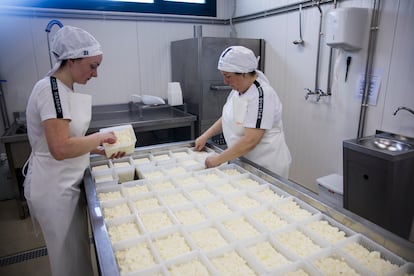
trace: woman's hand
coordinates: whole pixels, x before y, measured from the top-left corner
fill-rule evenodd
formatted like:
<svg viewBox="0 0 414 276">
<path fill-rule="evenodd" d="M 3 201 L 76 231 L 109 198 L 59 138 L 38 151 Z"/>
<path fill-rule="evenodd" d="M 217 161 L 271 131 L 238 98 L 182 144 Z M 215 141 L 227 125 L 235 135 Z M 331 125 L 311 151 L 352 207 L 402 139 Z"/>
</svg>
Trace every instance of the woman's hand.
<svg viewBox="0 0 414 276">
<path fill-rule="evenodd" d="M 207 137 L 206 139 L 204 135 L 202 135 L 198 137 L 195 141 L 195 149 L 196 151 L 200 151 L 203 150 L 204 147 L 207 141 Z"/>
<path fill-rule="evenodd" d="M 221 165 L 222 162 L 220 162 L 219 157 L 219 155 L 213 155 L 215 156 L 210 156 L 206 158 L 205 162 L 205 166 L 208 168 L 216 167 L 220 165 Z"/>
</svg>

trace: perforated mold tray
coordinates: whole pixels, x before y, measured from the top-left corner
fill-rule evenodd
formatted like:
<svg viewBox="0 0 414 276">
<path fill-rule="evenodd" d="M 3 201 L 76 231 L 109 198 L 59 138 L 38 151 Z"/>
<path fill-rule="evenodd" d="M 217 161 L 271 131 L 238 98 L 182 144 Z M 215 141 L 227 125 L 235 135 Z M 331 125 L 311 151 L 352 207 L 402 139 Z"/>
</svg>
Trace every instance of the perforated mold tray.
<svg viewBox="0 0 414 276">
<path fill-rule="evenodd" d="M 400 257 L 364 236 L 360 234 L 357 234 L 337 244 L 337 248 L 349 256 L 356 262 L 366 269 L 374 273 L 379 274 L 383 274 L 392 273 L 396 271 L 406 263 L 406 261 Z"/>
</svg>

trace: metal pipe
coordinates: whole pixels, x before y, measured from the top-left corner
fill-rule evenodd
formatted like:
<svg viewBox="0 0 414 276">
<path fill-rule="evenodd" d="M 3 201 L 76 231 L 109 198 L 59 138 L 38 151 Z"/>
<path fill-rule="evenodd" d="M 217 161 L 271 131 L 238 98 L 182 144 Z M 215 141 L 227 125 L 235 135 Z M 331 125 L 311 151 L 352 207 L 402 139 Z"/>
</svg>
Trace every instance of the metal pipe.
<svg viewBox="0 0 414 276">
<path fill-rule="evenodd" d="M 400 110 L 405 110 L 409 112 L 414 115 L 414 110 L 413 110 L 409 108 L 404 106 L 400 106 L 400 108 L 399 106 L 393 114 L 395 117 Z"/>
<path fill-rule="evenodd" d="M 317 55 L 316 60 L 315 85 L 315 92 L 319 90 L 319 72 L 320 54 L 320 45 L 322 33 L 322 11 L 319 4 L 319 1 L 317 1 L 317 7 L 320 13 L 319 30 L 318 38 Z"/>
<path fill-rule="evenodd" d="M 329 56 L 328 72 L 327 83 L 327 88 L 326 93 L 327 95 L 331 95 L 332 94 L 331 90 L 332 86 L 332 65 L 333 53 L 333 49 L 331 46 Z M 337 5 L 337 0 L 334 0 L 334 9 L 336 9 Z"/>
<path fill-rule="evenodd" d="M 361 105 L 359 121 L 357 136 L 357 139 L 363 138 L 364 134 L 365 122 L 368 105 L 369 91 L 371 79 L 372 66 L 374 58 L 375 49 L 377 36 L 377 32 L 379 27 L 378 23 L 379 19 L 380 9 L 380 0 L 374 0 L 373 10 L 371 20 L 370 32 L 368 46 L 368 51 L 365 70 L 364 88 L 361 101 Z"/>
<path fill-rule="evenodd" d="M 58 20 L 51 20 L 47 25 L 45 31 L 47 34 L 47 39 L 48 51 L 49 55 L 50 67 L 53 68 L 52 60 L 50 50 L 50 46 L 49 35 L 51 30 L 54 25 L 58 25 L 61 29 L 63 26 L 63 24 Z"/>
</svg>

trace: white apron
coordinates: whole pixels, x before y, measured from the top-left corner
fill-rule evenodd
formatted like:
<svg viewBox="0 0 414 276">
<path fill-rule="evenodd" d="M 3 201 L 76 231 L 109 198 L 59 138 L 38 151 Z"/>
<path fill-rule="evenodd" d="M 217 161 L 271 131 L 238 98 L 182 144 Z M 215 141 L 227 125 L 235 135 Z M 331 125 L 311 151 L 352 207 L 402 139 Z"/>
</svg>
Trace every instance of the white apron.
<svg viewBox="0 0 414 276">
<path fill-rule="evenodd" d="M 261 140 L 254 149 L 244 155 L 244 157 L 257 164 L 287 179 L 291 160 L 290 152 L 285 142 L 284 134 L 280 126 L 272 129 L 267 129 Z M 237 96 L 232 96 L 226 103 L 223 108 L 222 121 L 223 134 L 229 147 L 233 146 L 244 134 L 245 129 L 243 124 L 247 111 L 247 99 Z"/>
<path fill-rule="evenodd" d="M 85 200 L 80 188 L 84 172 L 89 163 L 89 154 L 74 158 L 58 161 L 53 158 L 48 150 L 47 142 L 44 140 L 33 146 L 29 164 L 29 169 L 24 183 L 25 189 L 25 196 L 27 200 L 31 216 L 40 223 L 47 248 L 53 276 L 62 276 L 71 275 L 88 276 L 93 274 L 91 263 Z M 72 119 L 70 125 L 70 136 L 84 136 L 89 126 L 91 118 L 91 96 L 77 93 L 70 93 L 70 102 Z"/>
</svg>

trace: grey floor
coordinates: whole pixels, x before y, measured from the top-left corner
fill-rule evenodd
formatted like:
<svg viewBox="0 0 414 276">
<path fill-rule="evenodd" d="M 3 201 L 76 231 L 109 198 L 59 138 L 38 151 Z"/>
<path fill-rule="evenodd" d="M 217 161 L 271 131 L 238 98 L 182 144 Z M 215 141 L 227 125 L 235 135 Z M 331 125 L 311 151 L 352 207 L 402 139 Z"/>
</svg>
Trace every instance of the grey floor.
<svg viewBox="0 0 414 276">
<path fill-rule="evenodd" d="M 20 219 L 17 207 L 16 200 L 2 200 L 0 203 L 0 275 L 5 276 L 47 276 L 51 275 L 46 247 L 41 233 L 38 235 L 35 234 L 30 217 L 24 219 Z M 95 266 L 95 275 L 99 275 L 96 271 L 96 263 Z M 93 246 L 91 246 L 91 251 L 93 255 Z M 92 259 L 96 259 L 94 255 Z"/>
</svg>

